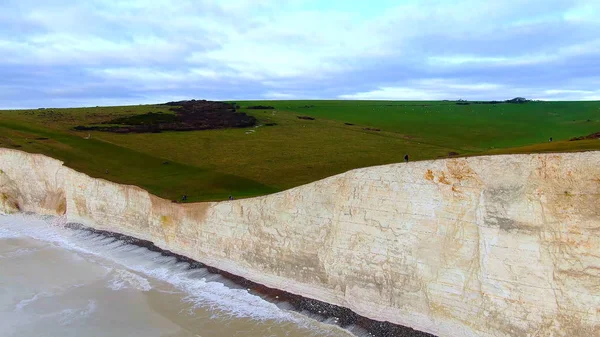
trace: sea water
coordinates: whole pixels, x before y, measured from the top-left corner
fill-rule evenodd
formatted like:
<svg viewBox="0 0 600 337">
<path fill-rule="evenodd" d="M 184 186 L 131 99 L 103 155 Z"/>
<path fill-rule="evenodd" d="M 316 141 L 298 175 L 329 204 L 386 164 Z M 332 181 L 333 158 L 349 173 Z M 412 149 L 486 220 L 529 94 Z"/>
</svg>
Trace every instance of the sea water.
<svg viewBox="0 0 600 337">
<path fill-rule="evenodd" d="M 204 268 L 190 268 L 189 264 L 126 242 L 84 230 L 65 228 L 58 218 L 19 214 L 10 216 L 0 215 L 0 337 L 53 336 L 138 336 L 142 337 L 163 336 L 175 337 L 282 336 L 352 336 L 352 326 L 347 329 L 325 323 L 286 309 L 286 303 L 270 303 Z"/>
</svg>

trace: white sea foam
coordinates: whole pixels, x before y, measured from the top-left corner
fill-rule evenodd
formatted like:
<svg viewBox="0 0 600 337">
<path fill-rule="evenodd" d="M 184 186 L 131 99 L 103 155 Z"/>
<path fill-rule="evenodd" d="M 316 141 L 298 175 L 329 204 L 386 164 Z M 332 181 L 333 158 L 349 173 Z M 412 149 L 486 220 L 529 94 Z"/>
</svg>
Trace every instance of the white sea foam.
<svg viewBox="0 0 600 337">
<path fill-rule="evenodd" d="M 125 287 L 134 287 L 140 290 L 149 291 L 151 286 L 149 281 L 135 272 L 169 283 L 187 294 L 186 299 L 198 307 L 213 309 L 215 315 L 223 314 L 227 316 L 246 317 L 262 320 L 292 321 L 298 323 L 302 323 L 296 314 L 281 310 L 278 306 L 250 293 L 245 289 L 232 289 L 219 282 L 220 276 L 208 273 L 205 269 L 189 269 L 187 263 L 177 262 L 175 258 L 164 256 L 159 253 L 98 234 L 83 230 L 64 229 L 60 221 L 46 217 L 38 217 L 34 215 L 17 214 L 8 216 L 0 216 L 0 235 L 7 237 L 30 237 L 77 252 L 94 259 L 107 259 L 125 267 L 131 271 L 115 272 L 116 277 L 111 280 L 110 287 L 116 290 Z"/>
<path fill-rule="evenodd" d="M 11 258 L 19 257 L 29 255 L 37 252 L 41 250 L 37 248 L 18 248 L 18 249 L 0 254 L 0 259 L 4 259 Z"/>
<path fill-rule="evenodd" d="M 131 288 L 136 289 L 140 291 L 150 291 L 152 288 L 148 280 L 145 278 L 129 271 L 120 269 L 114 271 L 113 276 L 109 283 L 108 287 L 113 290 L 117 291 L 119 290 Z"/>
<path fill-rule="evenodd" d="M 89 300 L 87 305 L 83 308 L 71 309 L 65 309 L 61 311 L 57 314 L 51 316 L 57 316 L 58 320 L 61 325 L 69 325 L 78 320 L 86 318 L 93 314 L 96 309 L 96 302 L 93 300 Z"/>
<path fill-rule="evenodd" d="M 77 308 L 71 308 L 63 309 L 59 311 L 39 315 L 38 319 L 51 319 L 55 321 L 64 326 L 72 324 L 78 321 L 89 317 L 96 311 L 97 305 L 95 300 L 88 300 L 87 304 L 83 307 Z"/>
<path fill-rule="evenodd" d="M 36 293 L 32 296 L 30 298 L 26 298 L 19 301 L 15 306 L 14 310 L 18 312 L 23 311 L 26 307 L 35 302 L 41 299 L 55 296 L 59 296 L 65 293 L 72 291 L 76 288 L 82 287 L 86 285 L 84 282 L 80 284 L 72 284 L 65 287 L 55 287 L 47 291 L 43 291 Z"/>
<path fill-rule="evenodd" d="M 0 227 L 0 239 L 6 239 L 22 237 L 24 235 L 21 235 L 1 226 Z M 6 218 L 9 216 L 4 215 L 0 215 L 0 219 Z"/>
<path fill-rule="evenodd" d="M 195 308 L 210 309 L 214 317 L 234 317 L 249 318 L 259 321 L 269 320 L 292 323 L 304 328 L 315 329 L 314 325 L 304 317 L 294 312 L 286 310 L 285 303 L 275 304 L 264 300 L 260 297 L 249 293 L 246 289 L 237 289 L 227 286 L 231 283 L 219 275 L 210 273 L 204 268 L 189 269 L 189 263 L 179 262 L 173 257 L 166 256 L 132 244 L 86 230 L 76 230 L 64 227 L 65 222 L 63 218 L 42 217 L 31 214 L 18 214 L 6 216 L 0 215 L 0 238 L 27 237 L 42 241 L 75 252 L 81 258 L 87 259 L 105 267 L 107 287 L 116 291 L 130 288 L 142 291 L 153 291 L 152 283 L 148 278 L 167 282 L 186 295 L 185 300 L 192 304 L 191 312 Z M 63 325 L 70 325 L 75 319 L 90 315 L 95 309 L 96 303 L 91 301 L 85 309 L 67 309 L 43 316 L 47 318 L 51 316 Z M 37 298 L 31 298 L 20 304 L 20 308 L 24 308 Z M 318 329 L 320 335 L 326 336 L 331 334 L 331 331 Z"/>
<path fill-rule="evenodd" d="M 45 292 L 35 293 L 31 298 L 21 300 L 16 304 L 15 309 L 17 311 L 22 311 L 25 307 L 34 302 L 35 302 L 42 297 L 47 297 L 52 296 L 52 294 Z"/>
</svg>

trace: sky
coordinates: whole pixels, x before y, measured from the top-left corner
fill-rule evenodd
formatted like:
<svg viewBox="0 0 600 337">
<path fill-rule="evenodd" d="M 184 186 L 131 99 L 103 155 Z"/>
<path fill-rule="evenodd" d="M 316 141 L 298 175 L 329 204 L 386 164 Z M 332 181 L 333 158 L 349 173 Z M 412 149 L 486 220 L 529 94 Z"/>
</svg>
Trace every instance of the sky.
<svg viewBox="0 0 600 337">
<path fill-rule="evenodd" d="M 600 0 L 505 0 L 499 1 L 467 0 L 348 1 L 344 0 L 131 0 L 0 0 L 0 108 L 65 107 L 157 103 L 183 99 L 241 100 L 248 99 L 335 99 L 430 100 L 452 99 L 495 100 L 522 97 L 547 100 L 600 100 Z"/>
</svg>

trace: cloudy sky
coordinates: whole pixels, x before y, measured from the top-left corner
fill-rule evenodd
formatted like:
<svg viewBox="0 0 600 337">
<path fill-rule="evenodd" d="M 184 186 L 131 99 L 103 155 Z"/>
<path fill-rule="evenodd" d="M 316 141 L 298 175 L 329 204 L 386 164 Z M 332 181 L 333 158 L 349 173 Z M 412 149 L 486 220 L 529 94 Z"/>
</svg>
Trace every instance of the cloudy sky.
<svg viewBox="0 0 600 337">
<path fill-rule="evenodd" d="M 316 0 L 0 0 L 0 108 L 85 106 L 150 103 L 189 98 L 224 99 L 387 99 L 394 100 L 465 99 L 504 99 L 516 96 L 553 100 L 600 100 L 600 0 L 509 0 L 495 1 L 473 0 L 378 0 L 366 1 Z"/>
</svg>

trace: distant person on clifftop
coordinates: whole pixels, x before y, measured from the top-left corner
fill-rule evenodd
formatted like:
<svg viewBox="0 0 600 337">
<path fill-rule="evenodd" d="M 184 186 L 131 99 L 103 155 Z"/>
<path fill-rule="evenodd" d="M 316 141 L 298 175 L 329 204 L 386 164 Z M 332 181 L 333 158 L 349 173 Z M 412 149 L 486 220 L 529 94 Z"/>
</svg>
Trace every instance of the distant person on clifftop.
<svg viewBox="0 0 600 337">
<path fill-rule="evenodd" d="M 551 136 L 549 139 L 549 142 L 552 142 L 553 140 L 553 139 Z"/>
<path fill-rule="evenodd" d="M 187 195 L 183 195 L 182 197 L 182 201 L 187 201 Z"/>
<path fill-rule="evenodd" d="M 409 159 L 409 155 L 407 153 L 404 157 L 405 162 L 408 163 Z"/>
<path fill-rule="evenodd" d="M 233 196 L 230 195 L 229 198 L 229 200 L 234 200 Z"/>
</svg>

